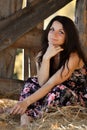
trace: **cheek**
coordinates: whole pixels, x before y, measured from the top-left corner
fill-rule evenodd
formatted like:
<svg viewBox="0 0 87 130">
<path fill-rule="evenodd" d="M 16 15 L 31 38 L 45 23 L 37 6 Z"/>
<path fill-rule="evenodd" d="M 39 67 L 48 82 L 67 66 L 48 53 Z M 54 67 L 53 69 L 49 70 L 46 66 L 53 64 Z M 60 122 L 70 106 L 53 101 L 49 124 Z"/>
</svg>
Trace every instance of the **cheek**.
<svg viewBox="0 0 87 130">
<path fill-rule="evenodd" d="M 50 41 L 51 36 L 49 32 L 48 35 L 48 41 Z"/>
<path fill-rule="evenodd" d="M 64 42 L 65 42 L 65 38 L 61 38 L 61 41 Z"/>
<path fill-rule="evenodd" d="M 63 42 L 65 42 L 65 37 L 64 35 Z"/>
<path fill-rule="evenodd" d="M 63 37 L 60 37 L 60 39 L 64 44 L 65 40 L 65 36 L 61 36 Z"/>
<path fill-rule="evenodd" d="M 48 41 L 50 41 L 52 37 L 52 33 L 48 33 Z"/>
</svg>

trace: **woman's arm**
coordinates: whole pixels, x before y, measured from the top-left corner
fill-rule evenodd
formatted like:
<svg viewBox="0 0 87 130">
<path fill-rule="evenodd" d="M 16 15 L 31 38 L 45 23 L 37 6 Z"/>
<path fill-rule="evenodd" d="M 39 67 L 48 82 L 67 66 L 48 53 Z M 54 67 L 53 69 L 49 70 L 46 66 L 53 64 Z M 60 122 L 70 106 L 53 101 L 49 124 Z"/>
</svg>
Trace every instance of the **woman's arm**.
<svg viewBox="0 0 87 130">
<path fill-rule="evenodd" d="M 47 49 L 47 50 L 43 56 L 42 61 L 40 68 L 39 68 L 37 63 L 36 67 L 37 65 L 37 73 L 38 81 L 41 86 L 48 81 L 49 77 L 50 65 L 50 59 L 61 51 L 64 50 L 59 46 L 55 47 L 55 46 L 51 44 L 50 43 Z"/>
<path fill-rule="evenodd" d="M 41 86 L 45 83 L 46 83 L 49 78 L 49 74 L 50 64 L 50 59 L 45 59 L 47 58 L 43 57 L 42 60 L 40 67 L 39 68 L 38 62 L 36 62 L 37 72 L 38 81 L 40 86 Z"/>
<path fill-rule="evenodd" d="M 16 106 L 12 109 L 11 113 L 14 114 L 23 114 L 29 105 L 30 105 L 43 97 L 51 90 L 54 86 L 62 83 L 69 78 L 75 69 L 78 68 L 79 57 L 75 54 L 71 56 L 68 63 L 69 70 L 69 72 L 67 67 L 66 65 L 64 69 L 63 72 L 62 72 L 62 68 L 55 73 L 42 87 L 33 94 L 25 99 L 23 102 L 18 102 L 18 104 L 16 104 Z M 62 73 L 62 77 L 61 76 L 61 71 Z"/>
</svg>

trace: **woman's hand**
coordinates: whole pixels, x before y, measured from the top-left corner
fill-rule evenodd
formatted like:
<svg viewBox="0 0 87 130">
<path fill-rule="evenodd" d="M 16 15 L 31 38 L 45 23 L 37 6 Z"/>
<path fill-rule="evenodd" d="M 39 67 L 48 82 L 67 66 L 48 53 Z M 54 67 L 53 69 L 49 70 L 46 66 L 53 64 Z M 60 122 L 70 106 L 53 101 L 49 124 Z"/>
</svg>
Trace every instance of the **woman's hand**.
<svg viewBox="0 0 87 130">
<path fill-rule="evenodd" d="M 56 45 L 50 44 L 49 45 L 45 54 L 44 53 L 44 57 L 50 59 L 51 58 L 60 52 L 64 50 L 63 49 L 61 46 L 54 44 Z"/>
<path fill-rule="evenodd" d="M 27 105 L 27 101 L 25 100 L 23 101 L 19 101 L 12 109 L 10 113 L 11 114 L 21 114 L 21 115 L 25 113 L 26 110 L 29 105 Z"/>
</svg>

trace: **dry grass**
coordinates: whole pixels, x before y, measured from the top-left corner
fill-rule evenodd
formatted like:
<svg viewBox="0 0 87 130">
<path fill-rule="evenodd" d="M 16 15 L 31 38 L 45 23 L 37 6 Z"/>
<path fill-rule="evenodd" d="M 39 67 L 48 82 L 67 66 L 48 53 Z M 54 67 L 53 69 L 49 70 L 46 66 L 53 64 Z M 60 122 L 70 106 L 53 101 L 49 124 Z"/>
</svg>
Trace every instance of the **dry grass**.
<svg viewBox="0 0 87 130">
<path fill-rule="evenodd" d="M 10 115 L 9 116 L 9 111 L 17 101 L 10 100 L 6 99 L 2 99 L 1 101 L 0 99 L 0 130 L 87 130 L 87 108 L 84 108 L 78 105 L 79 106 L 68 106 L 60 108 L 59 107 L 57 108 L 47 108 L 47 112 L 43 112 L 43 117 L 40 119 L 34 120 L 34 122 L 29 124 L 28 128 L 23 128 L 19 127 L 20 121 L 19 123 L 20 118 L 19 115 L 14 116 Z"/>
</svg>

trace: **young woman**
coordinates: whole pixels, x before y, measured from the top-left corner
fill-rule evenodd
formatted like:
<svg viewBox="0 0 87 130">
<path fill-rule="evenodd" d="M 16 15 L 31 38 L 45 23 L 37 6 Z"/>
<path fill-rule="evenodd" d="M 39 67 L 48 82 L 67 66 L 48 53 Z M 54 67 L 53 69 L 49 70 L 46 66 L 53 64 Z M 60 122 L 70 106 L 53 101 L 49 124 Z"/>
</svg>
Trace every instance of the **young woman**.
<svg viewBox="0 0 87 130">
<path fill-rule="evenodd" d="M 87 106 L 87 67 L 86 69 L 87 64 L 81 48 L 81 45 L 79 39 L 78 33 L 74 23 L 73 22 L 70 18 L 63 16 L 55 16 L 50 22 L 46 29 L 43 33 L 42 44 L 42 49 L 40 53 L 38 54 L 37 59 L 37 77 L 32 77 L 27 80 L 21 93 L 20 100 L 14 107 L 11 111 L 12 114 L 21 114 L 21 125 L 26 125 L 28 124 L 31 117 L 34 118 L 41 117 L 42 115 L 42 109 L 51 106 L 59 106 L 74 105 L 79 104 L 85 107 Z"/>
</svg>

